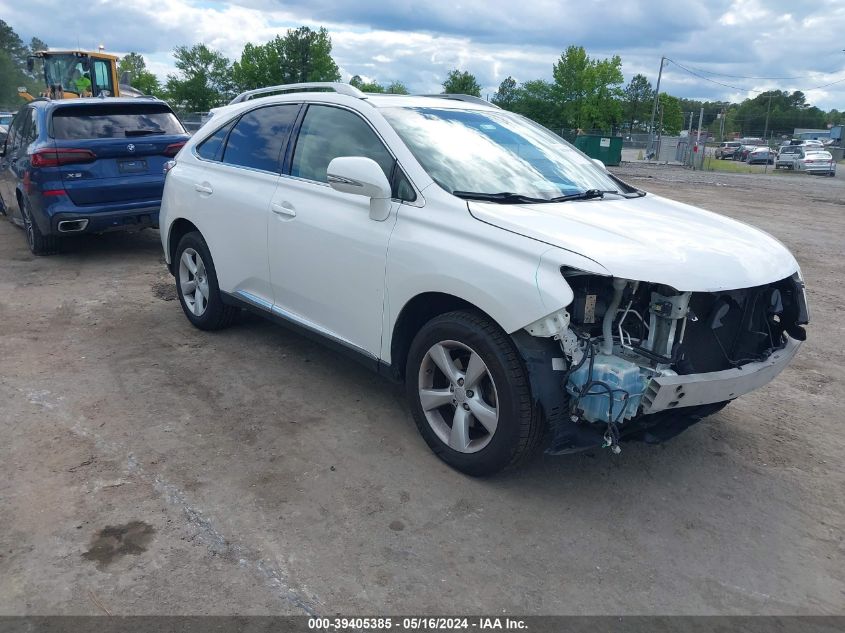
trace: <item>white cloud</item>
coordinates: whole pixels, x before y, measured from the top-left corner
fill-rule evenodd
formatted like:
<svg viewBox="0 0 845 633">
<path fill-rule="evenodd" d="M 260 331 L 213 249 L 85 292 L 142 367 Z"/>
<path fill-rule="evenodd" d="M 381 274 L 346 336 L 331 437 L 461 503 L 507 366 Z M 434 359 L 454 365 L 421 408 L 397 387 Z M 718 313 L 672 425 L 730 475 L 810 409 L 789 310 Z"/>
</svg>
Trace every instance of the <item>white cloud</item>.
<svg viewBox="0 0 845 633">
<path fill-rule="evenodd" d="M 517 3 L 507 0 L 429 0 L 424 4 L 418 0 L 356 0 L 236 0 L 232 1 L 176 0 L 160 3 L 137 0 L 101 0 L 97 3 L 73 4 L 55 0 L 30 0 L 25 3 L 0 0 L 0 14 L 24 39 L 36 35 L 55 47 L 93 47 L 101 42 L 118 54 L 133 50 L 144 53 L 152 70 L 161 76 L 173 71 L 171 51 L 175 45 L 203 42 L 235 60 L 246 42 L 263 42 L 297 25 L 326 26 L 333 37 L 334 55 L 346 79 L 356 74 L 385 83 L 399 79 L 418 93 L 438 91 L 447 71 L 457 66 L 475 73 L 485 93 L 494 92 L 499 82 L 510 74 L 520 81 L 551 77 L 551 67 L 567 44 L 584 45 L 592 56 L 621 55 L 626 78 L 640 71 L 654 82 L 661 54 L 687 66 L 740 77 L 701 74 L 732 88 L 694 77 L 670 64 L 664 72 L 662 88 L 679 96 L 739 100 L 766 88 L 807 89 L 845 78 L 845 55 L 841 36 L 845 29 L 845 4 L 840 0 L 817 0 L 809 4 L 785 0 L 549 0 Z M 845 82 L 807 92 L 811 102 L 821 107 L 845 109 Z M 744 77 L 796 77 L 782 80 L 748 79 Z"/>
</svg>

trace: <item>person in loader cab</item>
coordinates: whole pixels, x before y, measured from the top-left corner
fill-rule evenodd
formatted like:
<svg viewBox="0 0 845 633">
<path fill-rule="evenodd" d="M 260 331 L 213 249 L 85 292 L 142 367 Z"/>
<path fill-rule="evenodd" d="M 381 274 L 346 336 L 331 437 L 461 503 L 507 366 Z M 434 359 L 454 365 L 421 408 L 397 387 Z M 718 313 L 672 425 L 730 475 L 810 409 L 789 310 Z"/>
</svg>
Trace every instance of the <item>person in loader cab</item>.
<svg viewBox="0 0 845 633">
<path fill-rule="evenodd" d="M 72 84 L 80 97 L 86 96 L 90 96 L 92 84 L 90 78 L 88 78 L 87 74 L 82 72 L 77 68 L 74 72 L 72 82 Z"/>
</svg>

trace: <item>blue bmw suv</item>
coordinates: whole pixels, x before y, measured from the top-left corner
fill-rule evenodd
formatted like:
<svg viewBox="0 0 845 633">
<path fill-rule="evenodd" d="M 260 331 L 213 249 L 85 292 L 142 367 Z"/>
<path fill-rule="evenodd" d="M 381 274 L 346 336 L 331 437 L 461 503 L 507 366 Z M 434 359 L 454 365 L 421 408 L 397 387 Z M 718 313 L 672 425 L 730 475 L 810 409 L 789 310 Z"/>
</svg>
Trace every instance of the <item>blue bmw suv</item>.
<svg viewBox="0 0 845 633">
<path fill-rule="evenodd" d="M 11 124 L 7 138 L 0 148 L 0 211 L 25 230 L 30 250 L 37 255 L 55 254 L 63 237 L 75 234 L 157 227 L 164 182 L 164 164 L 177 154 L 189 137 L 180 121 L 165 102 L 152 98 L 84 98 L 58 101 L 38 99 L 21 107 Z"/>
</svg>

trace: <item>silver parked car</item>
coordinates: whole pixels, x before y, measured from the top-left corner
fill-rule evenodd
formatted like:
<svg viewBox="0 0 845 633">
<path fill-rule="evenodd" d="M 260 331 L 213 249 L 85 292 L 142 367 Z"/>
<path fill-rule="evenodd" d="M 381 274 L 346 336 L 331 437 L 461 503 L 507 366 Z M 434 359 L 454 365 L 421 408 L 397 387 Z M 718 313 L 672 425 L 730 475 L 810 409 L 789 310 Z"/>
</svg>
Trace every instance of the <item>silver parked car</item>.
<svg viewBox="0 0 845 633">
<path fill-rule="evenodd" d="M 747 160 L 747 164 L 754 164 L 758 163 L 762 164 L 767 163 L 772 165 L 775 161 L 775 154 L 770 148 L 763 146 L 765 147 L 758 147 L 752 150 L 748 153 Z"/>
<path fill-rule="evenodd" d="M 835 176 L 836 164 L 830 152 L 823 150 L 819 150 L 808 148 L 804 151 L 804 155 L 796 161 L 796 169 L 802 171 L 806 171 L 807 173 L 824 175 Z"/>
</svg>

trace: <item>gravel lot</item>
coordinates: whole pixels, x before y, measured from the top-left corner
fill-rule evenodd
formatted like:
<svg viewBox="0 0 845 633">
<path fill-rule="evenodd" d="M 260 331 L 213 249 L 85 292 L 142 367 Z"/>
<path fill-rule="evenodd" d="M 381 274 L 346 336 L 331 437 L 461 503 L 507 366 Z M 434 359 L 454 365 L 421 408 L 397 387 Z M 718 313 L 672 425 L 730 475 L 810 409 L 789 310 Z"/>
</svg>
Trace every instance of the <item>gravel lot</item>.
<svg viewBox="0 0 845 633">
<path fill-rule="evenodd" d="M 225 333 L 207 334 L 191 328 L 183 316 L 161 259 L 157 232 L 80 239 L 56 257 L 34 258 L 28 254 L 22 230 L 0 221 L 0 565 L 0 614 L 204 614 L 400 613 L 841 614 L 845 604 L 843 434 L 845 339 L 845 180 L 786 174 L 768 176 L 698 173 L 665 167 L 623 166 L 616 171 L 640 187 L 756 224 L 784 241 L 800 260 L 809 290 L 812 315 L 810 338 L 792 365 L 775 381 L 661 447 L 626 444 L 618 457 L 606 451 L 538 460 L 521 470 L 486 480 L 468 479 L 442 465 L 419 438 L 399 389 L 318 345 L 249 315 Z"/>
</svg>

